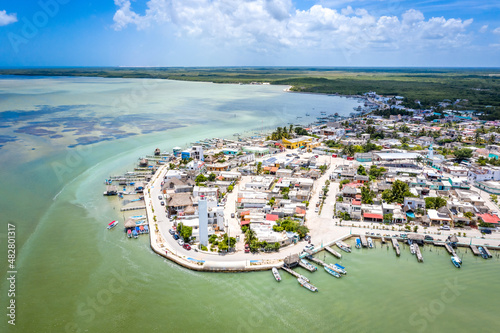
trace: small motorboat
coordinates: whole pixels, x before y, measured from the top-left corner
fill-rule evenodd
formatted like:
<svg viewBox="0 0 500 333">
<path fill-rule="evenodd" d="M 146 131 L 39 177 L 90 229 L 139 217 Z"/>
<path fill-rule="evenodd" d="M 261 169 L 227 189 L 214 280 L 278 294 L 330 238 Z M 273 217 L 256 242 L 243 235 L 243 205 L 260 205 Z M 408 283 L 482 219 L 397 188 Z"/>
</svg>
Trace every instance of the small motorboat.
<svg viewBox="0 0 500 333">
<path fill-rule="evenodd" d="M 141 227 L 137 226 L 135 228 L 136 233 L 139 234 L 140 234 L 140 228 Z"/>
<path fill-rule="evenodd" d="M 139 228 L 139 230 L 140 234 L 144 234 L 145 232 L 144 226 L 141 225 Z"/>
<path fill-rule="evenodd" d="M 367 238 L 368 246 L 369 248 L 373 248 L 374 246 L 374 245 L 373 241 L 371 237 L 369 237 Z"/>
<path fill-rule="evenodd" d="M 135 228 L 134 230 L 133 228 L 132 233 L 133 237 L 137 239 L 138 238 L 138 234 Z"/>
<path fill-rule="evenodd" d="M 316 271 L 317 269 L 318 268 L 307 261 L 303 259 L 301 259 L 301 263 L 308 268 L 305 268 L 311 271 Z"/>
<path fill-rule="evenodd" d="M 279 273 L 277 268 L 275 267 L 273 267 L 272 270 L 273 275 L 277 282 L 280 282 L 281 281 L 281 277 Z"/>
<path fill-rule="evenodd" d="M 115 221 L 110 222 L 107 227 L 107 229 L 111 229 L 115 227 L 118 223 L 119 222 L 115 220 Z"/>
<path fill-rule="evenodd" d="M 305 280 L 303 278 L 299 277 L 297 280 L 300 285 L 313 292 L 317 292 L 319 290 L 316 287 L 309 283 Z"/>
<path fill-rule="evenodd" d="M 461 265 L 457 260 L 455 256 L 451 256 L 451 260 L 455 267 L 460 268 L 461 266 Z"/>
<path fill-rule="evenodd" d="M 132 231 L 129 229 L 127 232 L 128 239 L 129 238 L 133 237 L 132 236 Z"/>
<path fill-rule="evenodd" d="M 145 233 L 149 234 L 147 233 L 149 233 L 149 229 L 148 225 L 145 225 L 144 227 Z"/>
<path fill-rule="evenodd" d="M 358 249 L 362 247 L 361 241 L 360 238 L 356 238 L 356 243 L 355 247 L 358 248 Z"/>
<path fill-rule="evenodd" d="M 333 276 L 340 279 L 341 275 L 330 267 L 328 266 L 324 266 L 325 271 Z"/>
</svg>

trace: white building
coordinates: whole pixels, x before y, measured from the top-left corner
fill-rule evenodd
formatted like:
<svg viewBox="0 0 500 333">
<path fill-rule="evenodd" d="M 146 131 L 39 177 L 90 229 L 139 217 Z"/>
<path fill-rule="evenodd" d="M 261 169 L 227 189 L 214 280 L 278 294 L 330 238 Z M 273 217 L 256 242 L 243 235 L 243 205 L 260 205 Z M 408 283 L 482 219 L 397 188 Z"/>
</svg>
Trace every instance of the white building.
<svg viewBox="0 0 500 333">
<path fill-rule="evenodd" d="M 203 197 L 198 201 L 199 217 L 199 240 L 200 244 L 204 246 L 208 246 L 208 211 L 207 200 Z"/>
</svg>

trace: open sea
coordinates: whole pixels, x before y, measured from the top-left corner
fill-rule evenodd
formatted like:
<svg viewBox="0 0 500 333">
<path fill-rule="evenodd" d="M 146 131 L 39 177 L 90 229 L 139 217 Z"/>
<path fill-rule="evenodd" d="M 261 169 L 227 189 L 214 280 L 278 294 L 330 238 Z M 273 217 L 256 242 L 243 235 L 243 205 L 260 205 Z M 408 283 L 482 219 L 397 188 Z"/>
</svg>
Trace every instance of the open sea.
<svg viewBox="0 0 500 333">
<path fill-rule="evenodd" d="M 418 263 L 405 246 L 399 259 L 390 247 L 377 243 L 375 249 L 354 250 L 339 262 L 349 271 L 346 277 L 335 279 L 322 270 L 311 273 L 297 267 L 320 291 L 314 294 L 298 285 L 296 279 L 282 272 L 283 282 L 277 283 L 270 272 L 222 274 L 188 271 L 152 253 L 147 236 L 135 240 L 126 238 L 120 226 L 108 232 L 105 227 L 109 221 L 117 219 L 122 223 L 121 215 L 103 194 L 105 179 L 132 169 L 138 157 L 150 154 L 158 147 L 165 150 L 213 137 L 233 137 L 235 133 L 250 136 L 279 126 L 310 123 L 323 111 L 348 116 L 358 104 L 356 100 L 324 95 L 285 93 L 282 86 L 246 85 L 229 85 L 161 80 L 58 77 L 0 77 L 0 235 L 1 309 L 0 332 L 332 332 L 464 332 L 469 331 L 498 332 L 500 323 L 497 309 L 500 292 L 500 260 L 496 252 L 490 261 L 475 257 L 468 250 L 458 249 L 465 265 L 459 270 L 454 267 L 444 249 L 427 246 L 423 249 L 424 263 Z M 9 296 L 7 249 L 7 226 L 15 225 L 16 252 L 15 297 Z M 15 298 L 16 309 L 15 326 L 8 324 L 9 302 Z M 318 257 L 332 263 L 338 262 L 331 255 L 320 253 Z"/>
</svg>

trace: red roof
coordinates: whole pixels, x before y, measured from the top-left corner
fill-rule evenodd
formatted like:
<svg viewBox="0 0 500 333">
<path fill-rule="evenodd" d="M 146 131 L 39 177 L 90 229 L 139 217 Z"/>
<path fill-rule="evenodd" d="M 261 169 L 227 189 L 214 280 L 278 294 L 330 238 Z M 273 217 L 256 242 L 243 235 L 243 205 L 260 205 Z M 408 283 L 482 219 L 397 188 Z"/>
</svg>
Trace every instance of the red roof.
<svg viewBox="0 0 500 333">
<path fill-rule="evenodd" d="M 498 216 L 490 214 L 477 214 L 477 216 L 478 216 L 486 223 L 494 224 L 498 224 L 500 222 L 500 218 Z"/>
<path fill-rule="evenodd" d="M 266 220 L 271 221 L 275 221 L 280 218 L 278 217 L 280 216 L 273 214 L 266 214 Z"/>
<path fill-rule="evenodd" d="M 297 206 L 295 210 L 296 214 L 305 214 L 306 212 L 305 210 L 298 207 Z"/>
<path fill-rule="evenodd" d="M 367 213 L 365 213 L 363 214 L 364 218 L 379 219 L 383 219 L 383 215 L 379 214 Z"/>
<path fill-rule="evenodd" d="M 242 216 L 244 216 L 250 214 L 250 210 L 246 211 L 244 211 L 239 214 Z"/>
<path fill-rule="evenodd" d="M 357 199 L 353 199 L 352 201 L 352 205 L 361 205 L 361 200 Z"/>
<path fill-rule="evenodd" d="M 240 223 L 241 226 L 250 224 L 250 221 L 246 220 L 242 220 Z"/>
</svg>

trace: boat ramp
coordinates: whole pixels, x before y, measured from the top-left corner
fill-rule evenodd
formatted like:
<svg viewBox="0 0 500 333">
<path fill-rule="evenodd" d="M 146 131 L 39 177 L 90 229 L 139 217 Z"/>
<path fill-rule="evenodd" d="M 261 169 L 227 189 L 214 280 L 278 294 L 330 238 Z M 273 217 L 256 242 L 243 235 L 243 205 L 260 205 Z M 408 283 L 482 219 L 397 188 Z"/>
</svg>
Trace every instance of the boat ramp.
<svg viewBox="0 0 500 333">
<path fill-rule="evenodd" d="M 361 243 L 363 247 L 367 247 L 368 245 L 367 240 L 365 236 L 366 235 L 359 235 L 361 242 Z"/>
<path fill-rule="evenodd" d="M 306 277 L 298 273 L 287 267 L 283 266 L 282 269 L 287 272 L 293 276 L 297 278 L 301 278 L 307 282 L 310 282 L 310 280 Z"/>
<path fill-rule="evenodd" d="M 423 257 L 421 253 L 420 248 L 418 245 L 419 244 L 415 244 L 414 248 L 416 252 L 416 256 L 418 261 L 421 262 L 423 262 Z"/>
<path fill-rule="evenodd" d="M 472 252 L 475 256 L 479 256 L 480 254 L 480 253 L 476 245 L 474 245 L 470 244 L 470 247 Z"/>
<path fill-rule="evenodd" d="M 340 259 L 341 259 L 342 255 L 341 254 L 330 247 L 329 246 L 325 246 L 325 250 L 336 257 Z"/>
<path fill-rule="evenodd" d="M 401 252 L 398 242 L 396 238 L 391 238 L 392 244 L 394 249 L 395 249 L 397 257 L 398 256 L 400 256 Z"/>
</svg>

